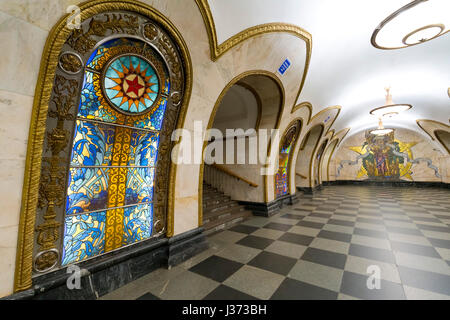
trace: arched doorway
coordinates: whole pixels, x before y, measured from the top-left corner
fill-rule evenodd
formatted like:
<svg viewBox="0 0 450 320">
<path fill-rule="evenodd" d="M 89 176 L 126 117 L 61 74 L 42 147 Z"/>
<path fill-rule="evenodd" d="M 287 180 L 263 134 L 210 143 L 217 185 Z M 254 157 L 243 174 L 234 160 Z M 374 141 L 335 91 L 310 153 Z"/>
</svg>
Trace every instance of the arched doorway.
<svg viewBox="0 0 450 320">
<path fill-rule="evenodd" d="M 236 77 L 224 88 L 217 101 L 211 115 L 207 129 L 216 129 L 223 134 L 221 150 L 223 156 L 220 162 L 215 161 L 207 164 L 203 163 L 200 176 L 199 201 L 199 225 L 203 225 L 205 229 L 220 228 L 228 221 L 236 221 L 239 215 L 243 215 L 244 209 L 238 209 L 236 203 L 231 211 L 225 208 L 222 212 L 222 202 L 245 201 L 264 202 L 267 188 L 265 178 L 260 172 L 262 165 L 258 158 L 256 162 L 249 159 L 257 154 L 251 154 L 249 147 L 250 140 L 259 138 L 257 130 L 270 130 L 278 127 L 284 98 L 283 87 L 280 80 L 271 72 L 259 70 L 246 72 Z M 204 153 L 206 153 L 217 138 L 216 136 L 204 145 Z M 239 154 L 238 146 L 243 146 L 246 155 Z M 258 154 L 267 155 L 267 150 L 258 150 Z M 227 154 L 231 151 L 233 155 Z"/>
</svg>

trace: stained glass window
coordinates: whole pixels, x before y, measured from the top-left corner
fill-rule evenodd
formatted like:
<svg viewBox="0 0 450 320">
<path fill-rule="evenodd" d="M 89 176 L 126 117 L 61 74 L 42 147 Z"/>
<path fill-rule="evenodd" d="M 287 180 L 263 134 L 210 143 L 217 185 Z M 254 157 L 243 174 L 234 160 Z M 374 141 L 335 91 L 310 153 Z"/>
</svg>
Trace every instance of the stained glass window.
<svg viewBox="0 0 450 320">
<path fill-rule="evenodd" d="M 86 64 L 73 140 L 65 206 L 66 210 L 62 261 L 62 265 L 81 261 L 112 250 L 150 238 L 153 234 L 153 197 L 160 133 L 163 123 L 170 86 L 169 74 L 163 59 L 147 44 L 139 40 L 124 38 L 117 38 L 100 45 L 89 58 Z"/>
<path fill-rule="evenodd" d="M 279 167 L 277 172 L 275 175 L 275 189 L 276 197 L 285 196 L 289 191 L 289 171 L 290 155 L 298 136 L 300 126 L 300 122 L 298 120 L 295 124 L 290 127 L 284 136 L 281 141 L 280 147 L 279 158 Z"/>
</svg>

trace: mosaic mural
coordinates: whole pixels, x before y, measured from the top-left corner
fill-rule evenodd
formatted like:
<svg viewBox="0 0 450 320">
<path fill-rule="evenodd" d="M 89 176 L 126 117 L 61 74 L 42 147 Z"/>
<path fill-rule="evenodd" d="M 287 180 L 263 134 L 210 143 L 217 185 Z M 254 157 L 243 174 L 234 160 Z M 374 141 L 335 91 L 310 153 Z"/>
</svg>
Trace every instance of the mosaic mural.
<svg viewBox="0 0 450 320">
<path fill-rule="evenodd" d="M 432 160 L 425 158 L 420 158 L 414 159 L 411 148 L 419 142 L 405 142 L 395 139 L 395 130 L 388 134 L 384 135 L 373 135 L 369 130 L 365 132 L 365 140 L 362 145 L 348 148 L 358 154 L 355 160 L 342 160 L 337 170 L 337 177 L 339 177 L 340 172 L 345 164 L 350 165 L 360 165 L 360 168 L 355 179 L 361 179 L 365 178 L 369 180 L 413 180 L 412 176 L 413 172 L 412 169 L 413 165 L 423 161 L 427 163 L 428 167 L 434 170 L 436 177 L 440 177 L 438 168 L 432 164 Z"/>
</svg>

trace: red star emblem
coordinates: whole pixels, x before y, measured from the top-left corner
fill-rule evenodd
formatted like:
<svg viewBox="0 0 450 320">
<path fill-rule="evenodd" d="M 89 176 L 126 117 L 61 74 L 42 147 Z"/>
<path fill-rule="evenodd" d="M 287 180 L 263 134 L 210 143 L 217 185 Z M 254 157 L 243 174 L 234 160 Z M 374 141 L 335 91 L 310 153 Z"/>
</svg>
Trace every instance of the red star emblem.
<svg viewBox="0 0 450 320">
<path fill-rule="evenodd" d="M 145 86 L 139 84 L 138 80 L 139 80 L 137 75 L 132 81 L 127 79 L 126 80 L 129 87 L 128 86 L 127 94 L 131 92 L 135 93 L 137 97 L 138 95 L 139 97 L 139 90 Z"/>
</svg>

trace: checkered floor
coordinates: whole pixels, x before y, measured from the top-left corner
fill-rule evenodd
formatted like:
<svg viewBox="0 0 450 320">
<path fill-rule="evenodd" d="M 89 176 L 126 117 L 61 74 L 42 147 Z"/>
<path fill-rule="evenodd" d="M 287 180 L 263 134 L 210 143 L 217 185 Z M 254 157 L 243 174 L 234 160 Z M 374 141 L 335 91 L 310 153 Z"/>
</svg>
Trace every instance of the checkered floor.
<svg viewBox="0 0 450 320">
<path fill-rule="evenodd" d="M 450 299 L 450 189 L 364 186 L 329 186 L 311 196 L 303 195 L 299 204 L 285 207 L 276 215 L 270 218 L 254 217 L 237 226 L 209 237 L 211 248 L 170 270 L 159 269 L 101 298 L 104 299 L 207 299 L 228 300 L 251 299 Z M 375 280 L 368 279 L 373 273 L 369 267 L 380 271 L 381 280 L 379 288 L 369 289 L 367 283 L 376 284 Z"/>
</svg>

